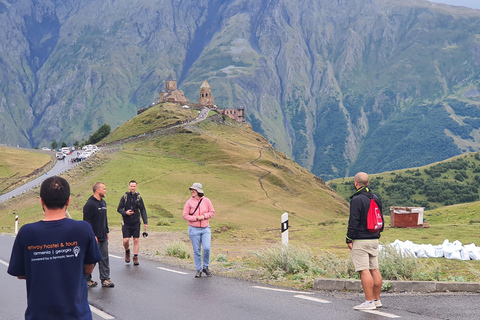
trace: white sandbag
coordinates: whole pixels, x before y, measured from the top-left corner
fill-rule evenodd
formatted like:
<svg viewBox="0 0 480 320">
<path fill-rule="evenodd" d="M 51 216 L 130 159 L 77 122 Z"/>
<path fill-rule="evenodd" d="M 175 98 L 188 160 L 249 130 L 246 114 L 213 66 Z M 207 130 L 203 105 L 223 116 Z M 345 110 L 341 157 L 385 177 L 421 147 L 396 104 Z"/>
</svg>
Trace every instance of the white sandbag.
<svg viewBox="0 0 480 320">
<path fill-rule="evenodd" d="M 475 260 L 480 260 L 480 253 L 479 248 L 475 246 L 475 244 L 471 243 L 473 244 L 465 245 L 464 247 L 470 258 L 470 259 Z"/>
<path fill-rule="evenodd" d="M 403 243 L 403 252 L 407 254 L 408 255 L 416 256 L 417 251 L 418 249 L 418 245 L 414 244 L 412 241 L 408 240 Z"/>
<path fill-rule="evenodd" d="M 444 253 L 444 257 L 447 259 L 456 260 L 461 260 L 461 256 L 459 251 L 445 251 Z"/>
<path fill-rule="evenodd" d="M 418 258 L 428 258 L 428 255 L 427 255 L 425 250 L 422 248 L 421 248 L 417 251 L 416 256 Z"/>
<path fill-rule="evenodd" d="M 456 240 L 452 243 L 454 246 L 463 246 L 463 245 L 460 241 Z"/>
<path fill-rule="evenodd" d="M 465 258 L 465 254 L 462 255 L 461 251 L 463 251 L 463 247 L 462 247 L 458 245 L 454 245 L 451 243 L 450 243 L 445 246 L 444 247 L 444 257 L 447 259 L 464 260 L 461 258 Z"/>
<path fill-rule="evenodd" d="M 433 255 L 437 258 L 444 257 L 444 251 L 443 246 L 439 245 L 435 246 L 432 247 L 435 249 L 435 254 Z"/>
<path fill-rule="evenodd" d="M 436 256 L 436 251 L 433 245 L 429 244 L 428 245 L 424 245 L 423 249 L 425 250 L 425 253 L 427 257 L 430 257 L 435 258 Z M 443 249 L 442 251 L 442 258 L 443 256 Z"/>
<path fill-rule="evenodd" d="M 415 256 L 415 254 L 411 249 L 413 243 L 412 242 L 407 240 L 407 241 L 404 242 L 397 239 L 392 244 L 392 245 L 396 250 L 398 253 L 404 256 L 408 255 L 412 255 Z"/>
<path fill-rule="evenodd" d="M 461 260 L 470 260 L 470 256 L 468 252 L 462 247 L 459 251 L 460 252 Z"/>
<path fill-rule="evenodd" d="M 397 239 L 391 245 L 401 254 L 407 256 L 411 256 L 419 258 L 433 257 L 437 258 L 444 257 L 448 259 L 465 260 L 480 260 L 480 248 L 472 244 L 464 247 L 460 241 L 456 240 L 451 244 L 448 239 L 444 240 L 443 244 L 434 246 L 430 244 L 424 244 L 418 245 L 409 240 L 404 241 L 404 242 Z"/>
</svg>

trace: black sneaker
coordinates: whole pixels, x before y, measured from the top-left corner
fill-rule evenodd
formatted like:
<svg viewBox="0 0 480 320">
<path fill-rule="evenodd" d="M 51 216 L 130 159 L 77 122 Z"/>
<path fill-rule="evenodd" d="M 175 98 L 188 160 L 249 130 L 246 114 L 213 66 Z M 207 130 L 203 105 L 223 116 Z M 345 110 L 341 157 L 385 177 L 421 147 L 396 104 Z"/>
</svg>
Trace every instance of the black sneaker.
<svg viewBox="0 0 480 320">
<path fill-rule="evenodd" d="M 202 271 L 201 270 L 197 270 L 196 275 L 195 273 L 195 278 L 200 278 L 202 275 Z"/>
<path fill-rule="evenodd" d="M 202 271 L 208 276 L 211 276 L 212 274 L 209 270 L 208 266 L 207 268 L 206 266 L 205 269 L 204 267 Z"/>
</svg>

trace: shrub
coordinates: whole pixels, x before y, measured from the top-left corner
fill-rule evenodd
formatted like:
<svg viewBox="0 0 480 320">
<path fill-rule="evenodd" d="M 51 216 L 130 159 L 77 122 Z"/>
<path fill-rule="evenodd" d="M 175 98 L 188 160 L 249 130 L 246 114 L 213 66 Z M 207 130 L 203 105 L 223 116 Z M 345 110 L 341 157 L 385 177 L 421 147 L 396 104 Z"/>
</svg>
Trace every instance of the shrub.
<svg viewBox="0 0 480 320">
<path fill-rule="evenodd" d="M 332 224 L 336 224 L 340 223 L 336 220 L 330 220 L 326 221 L 318 222 L 318 224 L 316 225 L 321 226 L 327 226 Z"/>
<path fill-rule="evenodd" d="M 255 256 L 260 260 L 262 266 L 271 274 L 273 278 L 278 278 L 289 274 L 303 273 L 315 270 L 314 269 L 314 256 L 308 248 L 299 248 L 289 245 L 277 245 L 259 252 L 254 252 Z"/>
<path fill-rule="evenodd" d="M 440 277 L 440 266 L 437 261 L 416 258 L 412 253 L 406 251 L 401 252 L 388 243 L 387 245 L 383 245 L 379 253 L 379 268 L 383 278 L 386 280 L 400 280 L 423 281 L 438 281 Z"/>
<path fill-rule="evenodd" d="M 214 261 L 221 262 L 226 262 L 228 261 L 227 256 L 228 255 L 222 254 L 218 254 L 215 259 Z"/>
<path fill-rule="evenodd" d="M 163 220 L 158 221 L 156 225 L 159 226 L 170 226 L 170 223 L 168 221 L 161 219 Z"/>
<path fill-rule="evenodd" d="M 86 143 L 87 144 L 94 144 L 100 141 L 105 137 L 109 135 L 111 131 L 111 126 L 105 123 L 101 126 L 91 135 L 90 136 Z"/>
<path fill-rule="evenodd" d="M 480 278 L 480 271 L 475 268 L 469 263 L 467 264 L 468 268 L 473 275 L 475 276 L 477 282 Z"/>
<path fill-rule="evenodd" d="M 334 278 L 355 278 L 355 279 L 359 278 L 359 274 L 355 271 L 353 263 L 350 258 L 338 258 L 335 254 L 327 252 L 321 252 L 321 253 L 316 262 L 317 267 L 320 271 L 320 274 L 325 277 Z"/>
<path fill-rule="evenodd" d="M 383 280 L 382 285 L 381 291 L 386 291 L 390 290 L 391 286 L 392 288 L 392 283 L 389 281 L 384 281 Z"/>
<path fill-rule="evenodd" d="M 167 243 L 166 248 L 166 255 L 168 256 L 172 256 L 177 257 L 181 259 L 186 259 L 190 258 L 190 254 L 187 251 L 187 247 L 185 243 L 179 240 L 173 242 Z"/>
</svg>

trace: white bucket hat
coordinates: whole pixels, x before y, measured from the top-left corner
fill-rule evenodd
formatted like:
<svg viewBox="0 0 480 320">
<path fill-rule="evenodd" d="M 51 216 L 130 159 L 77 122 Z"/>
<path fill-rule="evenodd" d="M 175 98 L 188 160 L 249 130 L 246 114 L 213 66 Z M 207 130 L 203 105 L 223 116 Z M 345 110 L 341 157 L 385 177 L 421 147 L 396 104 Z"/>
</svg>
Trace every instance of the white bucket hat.
<svg viewBox="0 0 480 320">
<path fill-rule="evenodd" d="M 203 188 L 201 184 L 199 183 L 192 183 L 194 184 L 190 187 L 188 188 L 191 190 L 195 190 L 199 193 L 203 193 L 201 194 L 205 193 L 203 192 Z"/>
</svg>

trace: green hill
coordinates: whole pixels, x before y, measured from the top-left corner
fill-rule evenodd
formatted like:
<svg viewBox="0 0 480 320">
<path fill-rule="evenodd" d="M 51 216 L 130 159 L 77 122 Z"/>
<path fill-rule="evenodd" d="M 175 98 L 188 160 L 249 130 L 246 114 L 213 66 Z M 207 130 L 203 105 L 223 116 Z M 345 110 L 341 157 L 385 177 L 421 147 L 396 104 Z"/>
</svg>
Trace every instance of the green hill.
<svg viewBox="0 0 480 320">
<path fill-rule="evenodd" d="M 0 189 L 0 193 L 4 193 L 34 178 L 49 169 L 54 163 L 53 152 L 47 152 L 34 150 L 30 150 L 0 146 L 0 154 L 2 155 L 0 158 L 0 180 L 1 184 Z"/>
<path fill-rule="evenodd" d="M 172 103 L 153 107 L 117 128 L 105 139 L 102 151 L 64 175 L 72 186 L 72 200 L 69 211 L 73 218 L 81 220 L 83 205 L 91 194 L 91 187 L 96 180 L 106 183 L 109 222 L 113 227 L 120 226 L 121 217 L 116 211 L 116 207 L 130 180 L 135 179 L 146 204 L 151 230 L 185 230 L 186 223 L 182 218 L 183 205 L 190 195 L 188 188 L 194 181 L 202 183 L 207 197 L 211 198 L 217 213 L 211 223 L 225 231 L 235 230 L 241 234 L 259 234 L 267 232 L 274 239 L 279 239 L 280 217 L 285 212 L 290 212 L 290 224 L 294 227 L 315 225 L 336 216 L 346 217 L 348 213 L 347 203 L 342 199 L 321 180 L 272 147 L 260 134 L 254 132 L 249 124 L 236 122 L 222 115 L 214 114 L 198 124 L 171 128 L 172 124 L 192 118 L 198 114 L 197 110 L 186 110 Z M 13 225 L 10 221 L 14 212 L 19 214 L 21 224 L 41 219 L 42 213 L 37 202 L 38 190 L 3 205 L 0 215 L 0 221 L 3 231 L 12 231 Z M 168 121 L 162 116 L 169 115 Z"/>
<path fill-rule="evenodd" d="M 385 208 L 392 206 L 421 206 L 430 209 L 462 203 L 479 201 L 480 197 L 480 153 L 472 153 L 455 157 L 444 161 L 421 167 L 370 175 L 370 186 L 381 198 Z M 354 192 L 353 177 L 332 180 L 327 183 L 346 200 Z"/>
<path fill-rule="evenodd" d="M 321 180 L 275 149 L 260 135 L 252 131 L 249 124 L 239 123 L 215 113 L 200 123 L 174 127 L 175 123 L 193 118 L 198 110 L 186 110 L 172 103 L 153 107 L 115 129 L 104 141 L 102 150 L 64 175 L 72 186 L 72 200 L 68 209 L 73 218 L 82 220 L 82 208 L 89 196 L 94 182 L 103 181 L 107 187 L 108 218 L 114 246 L 121 247 L 120 216 L 116 211 L 118 201 L 127 188 L 128 180 L 138 180 L 139 191 L 145 201 L 149 217 L 149 230 L 152 235 L 142 242 L 142 254 L 146 253 L 148 242 L 161 255 L 165 239 L 188 239 L 186 223 L 182 218 L 183 205 L 190 195 L 188 188 L 193 182 L 202 182 L 206 196 L 212 200 L 217 215 L 211 220 L 215 256 L 221 253 L 228 256 L 228 266 L 236 265 L 244 277 L 252 276 L 246 270 L 255 250 L 270 248 L 280 243 L 280 217 L 285 211 L 290 213 L 290 243 L 297 246 L 306 246 L 321 257 L 326 257 L 325 251 L 337 254 L 340 265 L 349 254 L 344 242 L 349 207 L 346 201 Z M 427 212 L 425 216 L 431 223 L 430 229 L 402 229 L 389 227 L 389 217 L 386 217 L 386 227 L 382 237 L 383 241 L 392 242 L 396 239 L 439 244 L 445 239 L 474 242 L 471 238 L 479 223 L 477 206 L 479 202 L 456 205 Z M 15 214 L 19 216 L 20 225 L 42 219 L 43 215 L 40 207 L 38 189 L 0 204 L 0 232 L 13 232 Z M 462 261 L 435 260 L 428 263 L 440 263 L 441 279 L 454 275 L 477 281 L 478 261 L 468 265 Z M 431 174 L 435 165 L 417 169 L 421 176 L 427 168 Z M 345 186 L 346 179 L 331 184 L 337 188 Z M 477 161 L 476 154 L 466 158 L 472 161 Z M 303 279 L 296 281 L 303 286 Z M 406 174 L 398 172 L 394 176 Z"/>
</svg>

